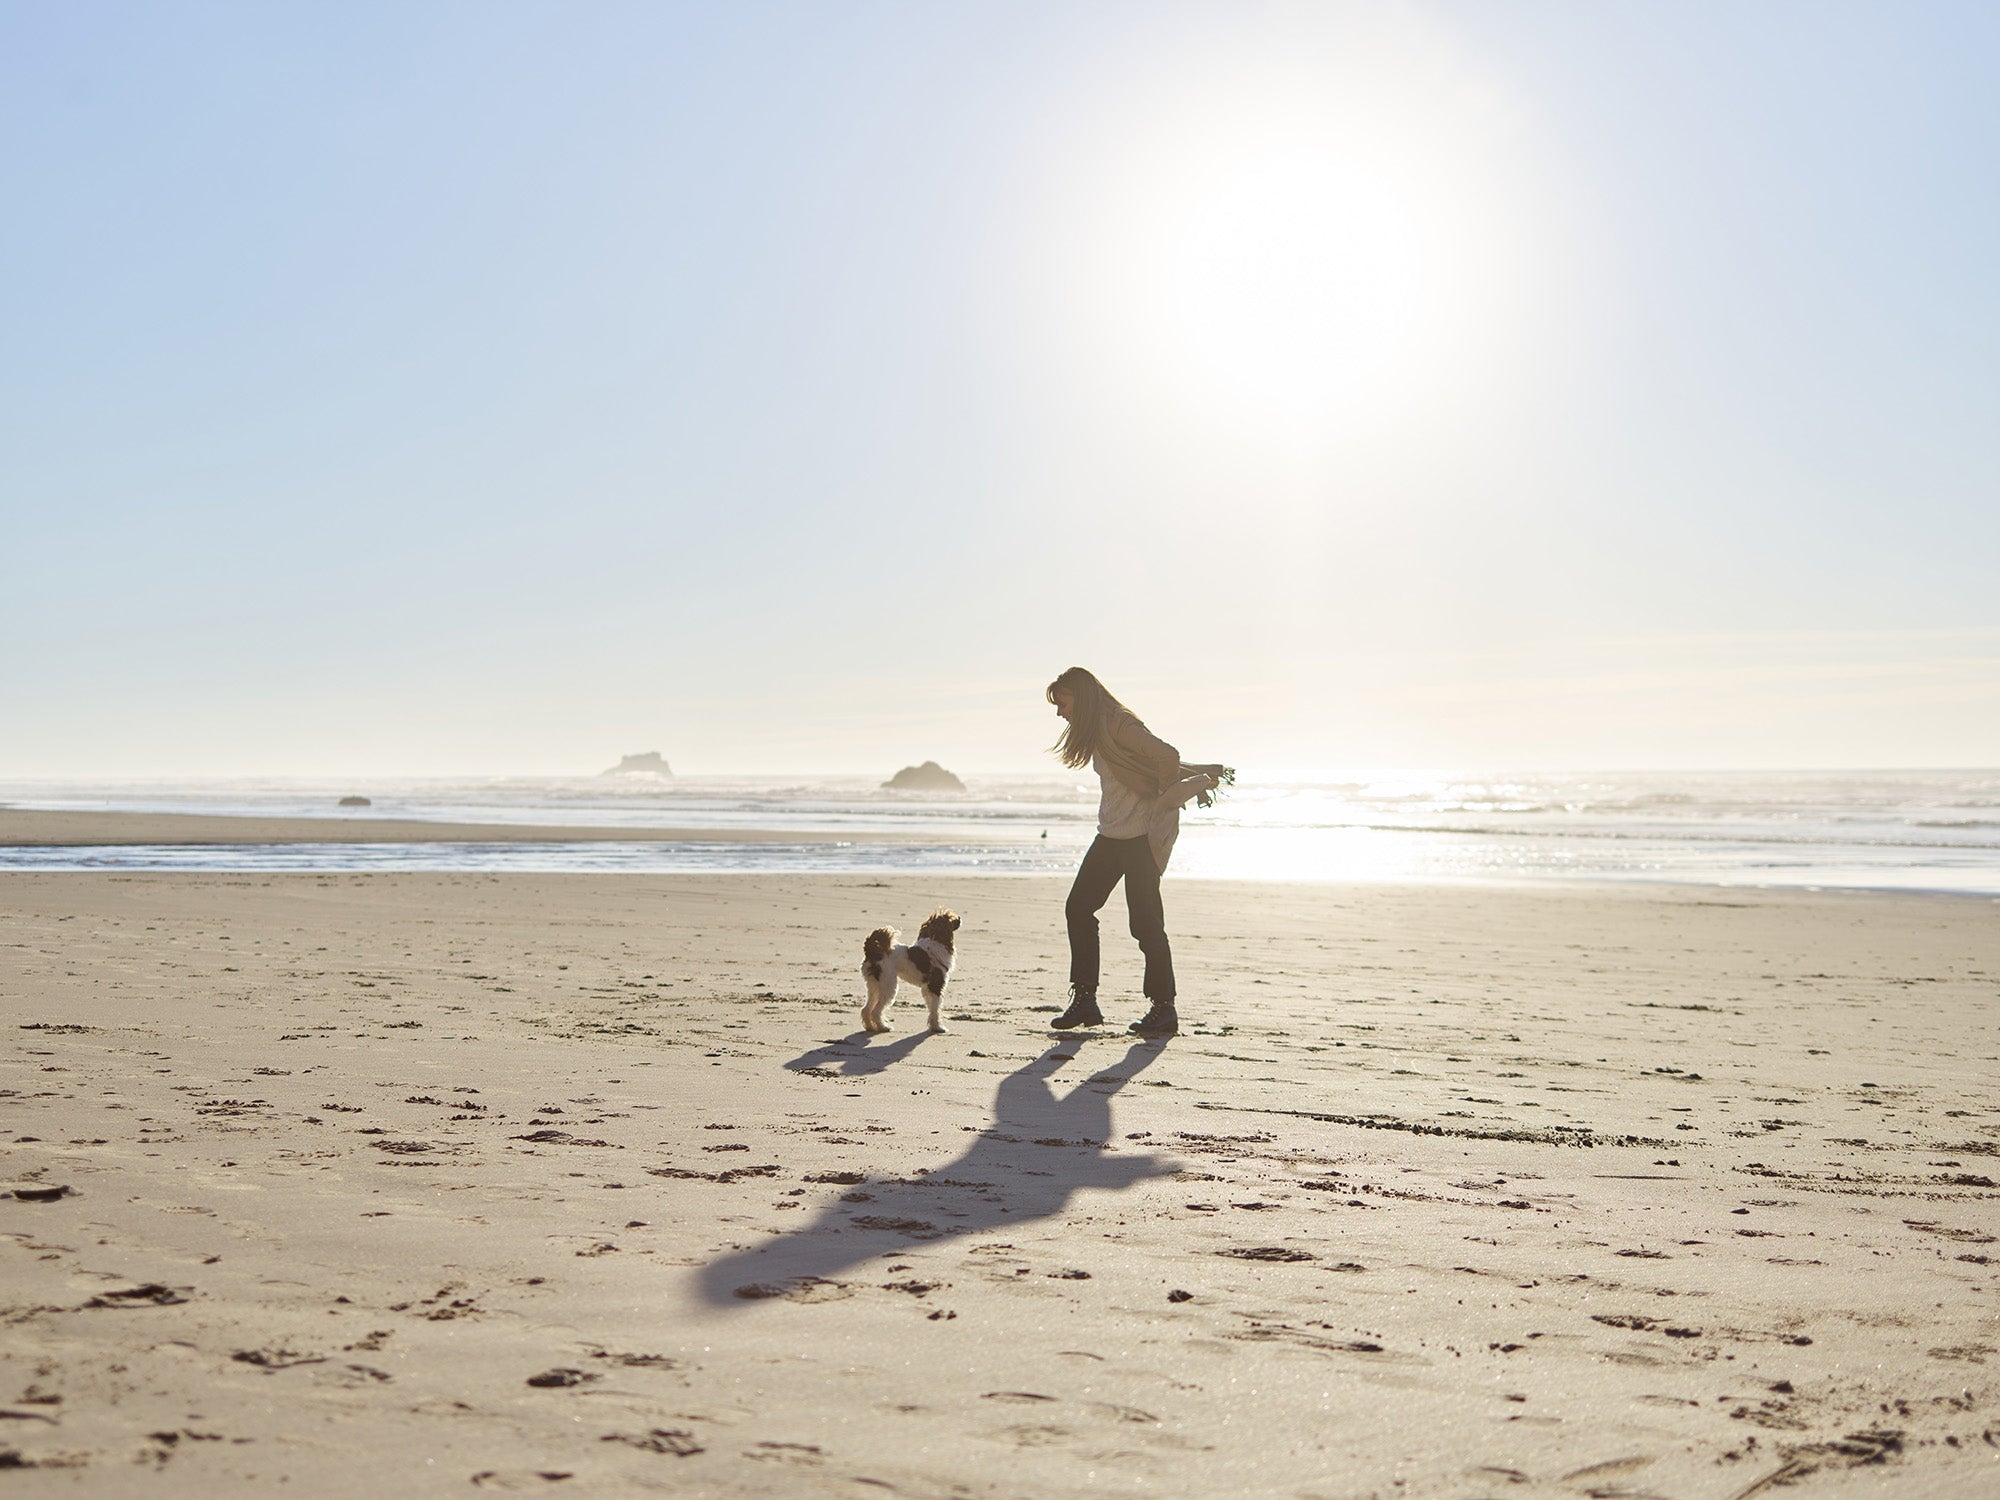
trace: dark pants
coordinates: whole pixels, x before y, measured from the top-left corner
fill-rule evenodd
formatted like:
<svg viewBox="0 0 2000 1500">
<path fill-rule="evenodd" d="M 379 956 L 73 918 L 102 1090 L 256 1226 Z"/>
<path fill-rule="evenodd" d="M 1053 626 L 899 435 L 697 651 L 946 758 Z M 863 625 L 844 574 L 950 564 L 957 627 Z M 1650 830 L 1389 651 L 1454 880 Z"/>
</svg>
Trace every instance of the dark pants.
<svg viewBox="0 0 2000 1500">
<path fill-rule="evenodd" d="M 1100 975 L 1100 944 L 1096 913 L 1105 905 L 1118 881 L 1124 879 L 1131 935 L 1138 941 L 1145 956 L 1144 994 L 1153 1001 L 1173 1002 L 1176 989 L 1160 891 L 1160 873 L 1147 837 L 1112 839 L 1099 835 L 1086 852 L 1065 907 L 1072 958 L 1069 982 L 1079 991 L 1096 992 Z"/>
</svg>

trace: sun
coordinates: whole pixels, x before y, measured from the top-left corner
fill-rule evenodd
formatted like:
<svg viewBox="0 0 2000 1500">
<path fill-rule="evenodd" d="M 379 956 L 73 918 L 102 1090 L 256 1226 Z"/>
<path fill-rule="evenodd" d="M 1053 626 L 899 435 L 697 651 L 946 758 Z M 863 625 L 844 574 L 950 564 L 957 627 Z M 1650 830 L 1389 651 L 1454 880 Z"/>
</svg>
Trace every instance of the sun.
<svg viewBox="0 0 2000 1500">
<path fill-rule="evenodd" d="M 1413 363 L 1435 339 L 1430 319 L 1443 269 L 1397 184 L 1328 153 L 1293 146 L 1244 153 L 1190 195 L 1163 237 L 1156 268 L 1154 329 L 1191 386 L 1215 401 L 1284 421 L 1304 420 L 1371 403 L 1377 393 L 1407 384 Z"/>
<path fill-rule="evenodd" d="M 1380 58 L 1347 74 L 1279 65 L 1213 71 L 1199 89 L 1127 115 L 1089 163 L 1093 191 L 1074 282 L 1090 349 L 1103 376 L 1171 402 L 1184 416 L 1230 439 L 1309 442 L 1405 423 L 1450 391 L 1492 374 L 1491 354 L 1521 315 L 1523 191 L 1486 98 L 1457 80 Z"/>
</svg>

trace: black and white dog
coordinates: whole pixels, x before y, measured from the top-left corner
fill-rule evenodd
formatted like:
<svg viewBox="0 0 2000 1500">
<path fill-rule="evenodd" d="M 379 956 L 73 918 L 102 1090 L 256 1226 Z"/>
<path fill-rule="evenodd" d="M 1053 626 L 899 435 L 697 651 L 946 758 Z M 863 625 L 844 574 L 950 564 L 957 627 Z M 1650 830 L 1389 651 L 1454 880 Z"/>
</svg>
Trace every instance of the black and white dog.
<svg viewBox="0 0 2000 1500">
<path fill-rule="evenodd" d="M 878 927 L 865 938 L 862 971 L 868 992 L 860 1020 L 869 1034 L 888 1030 L 882 1015 L 896 994 L 899 978 L 920 986 L 928 1005 L 929 1030 L 935 1034 L 947 1031 L 939 1016 L 940 997 L 954 959 L 954 936 L 961 920 L 950 910 L 938 909 L 923 921 L 917 941 L 908 945 L 898 944 L 895 929 Z"/>
</svg>

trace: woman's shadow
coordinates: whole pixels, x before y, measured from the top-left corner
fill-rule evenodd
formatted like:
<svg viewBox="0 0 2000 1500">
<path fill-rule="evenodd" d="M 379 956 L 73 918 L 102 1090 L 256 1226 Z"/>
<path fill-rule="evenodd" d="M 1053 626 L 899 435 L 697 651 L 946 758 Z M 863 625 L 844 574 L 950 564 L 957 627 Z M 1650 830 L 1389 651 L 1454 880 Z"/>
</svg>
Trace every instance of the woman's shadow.
<svg viewBox="0 0 2000 1500">
<path fill-rule="evenodd" d="M 1176 1171 L 1175 1165 L 1153 1154 L 1107 1154 L 1111 1130 L 1111 1097 L 1164 1051 L 1160 1043 L 1136 1043 L 1112 1069 L 1096 1074 L 1058 1097 L 1049 1082 L 1055 1073 L 1078 1055 L 1080 1039 L 1059 1044 L 1003 1080 L 996 1093 L 993 1121 L 958 1159 L 924 1174 L 866 1181 L 823 1207 L 813 1221 L 757 1247 L 736 1251 L 711 1263 L 698 1274 L 702 1296 L 717 1307 L 771 1296 L 809 1296 L 836 1275 L 875 1257 L 896 1254 L 919 1242 L 932 1242 L 1054 1216 L 1083 1188 L 1115 1191 Z M 880 1068 L 920 1043 L 921 1036 L 868 1053 Z"/>
</svg>

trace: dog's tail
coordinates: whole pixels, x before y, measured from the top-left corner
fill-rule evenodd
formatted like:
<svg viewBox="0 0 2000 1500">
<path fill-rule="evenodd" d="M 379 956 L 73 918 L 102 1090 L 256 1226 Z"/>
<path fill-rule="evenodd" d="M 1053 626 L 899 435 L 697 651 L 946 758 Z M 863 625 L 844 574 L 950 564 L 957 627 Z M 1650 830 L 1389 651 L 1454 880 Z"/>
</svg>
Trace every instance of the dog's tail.
<svg viewBox="0 0 2000 1500">
<path fill-rule="evenodd" d="M 864 973 L 871 979 L 880 977 L 883 962 L 897 938 L 897 931 L 888 927 L 878 927 L 869 934 L 864 942 Z"/>
</svg>

